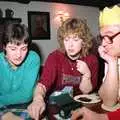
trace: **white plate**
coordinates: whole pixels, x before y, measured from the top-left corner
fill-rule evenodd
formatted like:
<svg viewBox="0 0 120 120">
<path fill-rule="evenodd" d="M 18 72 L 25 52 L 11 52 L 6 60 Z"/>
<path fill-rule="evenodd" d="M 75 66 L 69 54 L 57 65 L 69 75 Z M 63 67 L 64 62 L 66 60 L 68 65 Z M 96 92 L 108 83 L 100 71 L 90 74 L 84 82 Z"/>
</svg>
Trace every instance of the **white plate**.
<svg viewBox="0 0 120 120">
<path fill-rule="evenodd" d="M 115 111 L 118 109 L 120 109 L 120 103 L 117 103 L 116 105 L 109 107 L 111 106 L 107 106 L 103 104 L 101 105 L 102 109 L 106 110 L 107 111 L 112 111 L 110 112 Z"/>
<path fill-rule="evenodd" d="M 86 94 L 84 95 L 82 94 L 83 95 L 78 95 L 74 97 L 74 100 L 78 102 L 91 104 L 92 103 L 97 103 L 101 101 L 100 96 L 99 98 L 98 94 L 94 93 L 90 94 Z M 80 98 L 85 98 L 90 99 L 90 101 L 80 100 Z"/>
</svg>

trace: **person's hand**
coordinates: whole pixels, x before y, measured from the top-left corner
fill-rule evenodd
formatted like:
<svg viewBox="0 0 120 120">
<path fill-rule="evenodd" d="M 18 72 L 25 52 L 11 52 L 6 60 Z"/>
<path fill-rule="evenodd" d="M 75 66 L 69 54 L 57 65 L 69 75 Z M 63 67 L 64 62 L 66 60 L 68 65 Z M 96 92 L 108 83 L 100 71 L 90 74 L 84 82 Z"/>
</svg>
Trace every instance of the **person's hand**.
<svg viewBox="0 0 120 120">
<path fill-rule="evenodd" d="M 22 120 L 24 119 L 20 117 L 11 112 L 8 112 L 2 115 L 0 120 Z"/>
<path fill-rule="evenodd" d="M 72 112 L 71 120 L 108 120 L 107 114 L 100 114 L 92 111 L 87 108 L 83 107 L 84 108 L 80 108 Z"/>
<path fill-rule="evenodd" d="M 86 74 L 88 78 L 90 76 L 91 78 L 91 73 L 89 68 L 87 64 L 86 62 L 85 64 L 85 62 L 81 60 L 77 60 L 76 63 L 77 61 L 77 66 L 76 66 L 78 71 L 82 74 L 85 75 Z"/>
<path fill-rule="evenodd" d="M 113 56 L 109 55 L 107 49 L 106 51 L 105 47 L 102 46 L 102 44 L 100 47 L 99 45 L 98 51 L 102 59 L 103 58 L 106 62 L 110 63 L 108 62 L 112 62 L 116 60 L 117 59 Z"/>
<path fill-rule="evenodd" d="M 44 112 L 45 108 L 46 104 L 45 106 L 44 100 L 42 100 L 36 101 L 36 100 L 32 102 L 31 105 L 28 106 L 28 113 L 30 114 L 31 118 L 36 119 L 34 120 L 39 120 L 39 116 Z"/>
</svg>

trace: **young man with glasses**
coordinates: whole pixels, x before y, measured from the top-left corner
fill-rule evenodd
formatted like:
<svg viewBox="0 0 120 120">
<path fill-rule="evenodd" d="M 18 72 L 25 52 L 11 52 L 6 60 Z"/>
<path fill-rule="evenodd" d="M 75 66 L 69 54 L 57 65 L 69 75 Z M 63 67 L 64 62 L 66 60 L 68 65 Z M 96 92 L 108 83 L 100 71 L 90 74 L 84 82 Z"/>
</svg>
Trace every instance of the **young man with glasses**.
<svg viewBox="0 0 120 120">
<path fill-rule="evenodd" d="M 108 110 L 113 110 L 113 112 L 109 112 L 106 114 L 99 114 L 88 109 L 84 107 L 73 112 L 72 115 L 71 120 L 77 120 L 81 115 L 81 120 L 120 120 L 120 103 L 119 105 L 120 97 L 120 57 L 120 7 L 116 5 L 114 7 L 110 8 L 105 7 L 102 13 L 101 11 L 100 18 L 100 32 L 102 40 L 102 44 L 99 47 L 99 51 L 100 55 L 105 61 L 105 74 L 102 85 L 101 86 L 99 92 L 99 94 L 103 102 L 102 107 L 106 108 Z"/>
<path fill-rule="evenodd" d="M 109 8 L 105 8 L 102 13 L 101 11 L 100 18 L 100 33 L 102 37 L 102 43 L 100 47 L 99 46 L 99 51 L 100 55 L 105 61 L 105 75 L 103 81 L 103 83 L 100 88 L 99 93 L 99 94 L 103 101 L 103 106 L 109 110 L 110 109 L 116 108 L 120 107 L 117 103 L 118 103 L 120 96 L 120 89 L 119 91 L 120 85 L 119 86 L 120 74 L 119 73 L 120 69 L 119 67 L 120 63 L 120 7 L 116 6 L 114 6 L 114 7 L 110 9 Z"/>
</svg>

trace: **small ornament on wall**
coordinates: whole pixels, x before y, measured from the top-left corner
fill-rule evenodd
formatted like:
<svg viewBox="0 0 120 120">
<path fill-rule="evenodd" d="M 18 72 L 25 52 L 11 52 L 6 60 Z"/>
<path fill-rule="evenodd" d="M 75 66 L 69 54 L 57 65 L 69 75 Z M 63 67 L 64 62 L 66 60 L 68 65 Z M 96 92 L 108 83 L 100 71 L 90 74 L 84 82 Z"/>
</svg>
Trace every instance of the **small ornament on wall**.
<svg viewBox="0 0 120 120">
<path fill-rule="evenodd" d="M 14 11 L 8 8 L 5 10 L 5 17 L 10 18 L 12 18 L 14 14 Z"/>
</svg>

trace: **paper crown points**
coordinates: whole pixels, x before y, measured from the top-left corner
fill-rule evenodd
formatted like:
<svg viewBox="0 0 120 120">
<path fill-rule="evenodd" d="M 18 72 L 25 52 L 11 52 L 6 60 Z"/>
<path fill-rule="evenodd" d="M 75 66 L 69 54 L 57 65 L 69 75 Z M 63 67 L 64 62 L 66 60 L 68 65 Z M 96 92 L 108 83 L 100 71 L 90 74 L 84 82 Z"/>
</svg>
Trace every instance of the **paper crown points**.
<svg viewBox="0 0 120 120">
<path fill-rule="evenodd" d="M 116 5 L 115 6 L 111 8 L 105 7 L 101 13 L 100 11 L 99 21 L 100 27 L 104 26 L 105 25 L 109 25 L 120 24 L 120 7 Z"/>
</svg>

